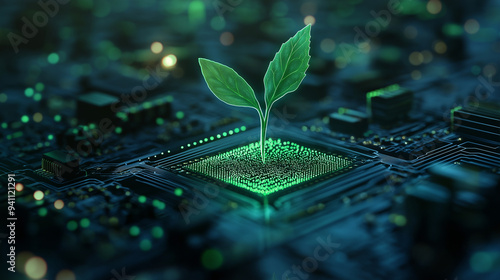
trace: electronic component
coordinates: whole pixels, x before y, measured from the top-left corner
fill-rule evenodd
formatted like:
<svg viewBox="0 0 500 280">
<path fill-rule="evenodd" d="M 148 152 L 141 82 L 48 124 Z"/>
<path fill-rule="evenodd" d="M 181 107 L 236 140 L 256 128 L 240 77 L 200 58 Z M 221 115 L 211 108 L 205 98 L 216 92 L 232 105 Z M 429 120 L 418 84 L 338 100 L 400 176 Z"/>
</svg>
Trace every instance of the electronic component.
<svg viewBox="0 0 500 280">
<path fill-rule="evenodd" d="M 487 104 L 482 102 L 462 108 L 461 106 L 451 109 L 451 122 L 452 130 L 461 136 L 476 139 L 486 139 L 495 142 L 500 142 L 500 104 L 491 103 Z"/>
<path fill-rule="evenodd" d="M 367 110 L 372 120 L 384 124 L 389 124 L 405 118 L 412 107 L 413 96 L 413 92 L 407 89 L 401 87 L 397 84 L 396 84 L 377 90 L 369 92 L 366 95 Z"/>
<path fill-rule="evenodd" d="M 78 111 L 78 117 L 89 122 L 98 122 L 104 118 L 108 118 L 110 119 L 114 117 L 113 108 L 113 104 L 117 104 L 120 100 L 118 98 L 104 93 L 98 92 L 90 92 L 82 95 L 78 97 L 78 105 L 77 103 Z"/>
<path fill-rule="evenodd" d="M 74 155 L 68 153 L 60 150 L 49 152 L 44 154 L 42 160 L 41 169 L 52 174 L 56 177 L 65 178 L 69 178 L 79 173 L 79 167 L 80 159 Z"/>
<path fill-rule="evenodd" d="M 352 109 L 344 108 L 339 108 L 338 113 L 333 113 L 329 115 L 329 121 L 330 127 L 333 131 L 337 131 L 348 135 L 357 136 L 361 136 L 367 131 L 368 127 L 368 116 L 364 113 Z"/>
<path fill-rule="evenodd" d="M 196 160 L 184 166 L 188 170 L 195 171 L 206 176 L 216 179 L 257 194 L 265 196 L 297 185 L 347 167 L 352 163 L 348 158 L 338 155 L 328 154 L 287 141 L 269 139 L 266 141 L 267 151 L 266 163 L 261 162 L 259 142 L 254 143 L 219 154 Z"/>
</svg>

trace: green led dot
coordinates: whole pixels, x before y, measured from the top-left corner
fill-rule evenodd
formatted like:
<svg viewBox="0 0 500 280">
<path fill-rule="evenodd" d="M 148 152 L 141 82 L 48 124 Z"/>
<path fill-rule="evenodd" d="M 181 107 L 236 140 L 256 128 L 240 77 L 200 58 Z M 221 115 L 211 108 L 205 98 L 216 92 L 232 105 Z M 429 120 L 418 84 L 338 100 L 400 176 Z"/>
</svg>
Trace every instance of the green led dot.
<svg viewBox="0 0 500 280">
<path fill-rule="evenodd" d="M 191 144 L 187 144 L 187 147 L 191 147 Z"/>
<path fill-rule="evenodd" d="M 115 133 L 120 134 L 122 133 L 122 128 L 120 127 L 116 127 L 115 129 Z"/>
<path fill-rule="evenodd" d="M 228 131 L 229 135 L 233 135 L 234 134 L 233 130 L 229 130 L 229 133 Z"/>
<path fill-rule="evenodd" d="M 199 143 L 202 144 L 203 142 L 203 140 L 199 140 Z"/>
<path fill-rule="evenodd" d="M 174 194 L 177 196 L 181 196 L 183 194 L 183 190 L 179 188 L 177 188 L 174 190 Z"/>
<path fill-rule="evenodd" d="M 77 229 L 78 225 L 79 224 L 75 221 L 72 220 L 68 222 L 67 225 L 67 229 L 71 231 L 73 231 Z"/>
<path fill-rule="evenodd" d="M 179 111 L 177 112 L 176 113 L 176 118 L 179 119 L 183 119 L 185 115 L 184 116 L 184 112 L 180 111 Z"/>
<path fill-rule="evenodd" d="M 44 90 L 45 87 L 43 83 L 40 82 L 35 85 L 35 89 L 40 92 Z"/>
<path fill-rule="evenodd" d="M 28 123 L 29 121 L 29 117 L 26 115 L 24 115 L 21 117 L 21 121 L 24 123 Z"/>
<path fill-rule="evenodd" d="M 193 142 L 193 145 L 196 146 L 197 144 L 197 142 Z"/>
<path fill-rule="evenodd" d="M 240 129 L 239 128 L 235 128 L 234 131 L 235 133 L 239 133 L 240 131 Z"/>
<path fill-rule="evenodd" d="M 246 131 L 247 127 L 246 129 L 246 126 L 241 126 L 240 130 L 241 128 L 241 131 Z"/>
<path fill-rule="evenodd" d="M 219 139 L 221 138 L 221 135 L 219 134 L 218 133 L 216 137 Z"/>
<path fill-rule="evenodd" d="M 217 269 L 221 267 L 223 263 L 223 257 L 219 250 L 213 249 L 209 249 L 205 251 L 204 251 L 201 257 L 201 261 L 203 266 L 209 270 L 213 270 Z"/>
<path fill-rule="evenodd" d="M 129 234 L 132 236 L 138 236 L 140 233 L 140 228 L 136 226 L 131 226 L 129 230 Z"/>
<path fill-rule="evenodd" d="M 209 140 L 210 139 L 212 142 L 215 138 L 212 136 L 210 136 Z"/>
<path fill-rule="evenodd" d="M 157 209 L 161 210 L 165 209 L 166 206 L 164 202 L 154 199 L 152 203 L 154 207 L 159 208 Z"/>
<path fill-rule="evenodd" d="M 4 103 L 8 100 L 8 96 L 4 93 L 0 93 L 0 103 Z"/>
<path fill-rule="evenodd" d="M 161 118 L 156 118 L 156 124 L 160 126 L 164 124 L 164 120 Z"/>
<path fill-rule="evenodd" d="M 8 124 L 4 122 L 1 124 L 1 126 L 3 129 L 7 129 L 8 128 Z"/>
<path fill-rule="evenodd" d="M 38 93 L 35 93 L 33 97 L 34 100 L 36 101 L 40 101 L 42 98 L 42 94 Z"/>
<path fill-rule="evenodd" d="M 151 241 L 147 239 L 143 239 L 142 241 L 141 239 L 140 246 L 141 250 L 145 251 L 149 251 L 152 247 Z"/>
<path fill-rule="evenodd" d="M 223 132 L 222 136 L 226 137 L 227 136 L 227 132 Z"/>
<path fill-rule="evenodd" d="M 77 128 L 73 128 L 72 131 L 73 134 L 78 134 L 78 129 Z"/>
<path fill-rule="evenodd" d="M 62 118 L 61 117 L 60 115 L 55 115 L 54 118 L 55 123 L 56 122 L 60 122 Z"/>
<path fill-rule="evenodd" d="M 179 147 L 182 149 L 184 149 L 184 146 Z"/>
<path fill-rule="evenodd" d="M 31 87 L 27 88 L 26 88 L 24 92 L 25 96 L 28 97 L 32 97 L 34 95 L 34 91 L 33 88 L 29 88 Z"/>
<path fill-rule="evenodd" d="M 90 220 L 88 218 L 84 218 L 80 220 L 80 225 L 82 228 L 86 228 L 90 226 Z"/>
<path fill-rule="evenodd" d="M 47 137 L 48 140 L 53 140 L 54 138 L 55 137 L 51 134 L 50 133 Z"/>
<path fill-rule="evenodd" d="M 209 141 L 208 138 L 204 138 L 204 142 L 208 142 Z M 201 141 L 201 140 L 200 140 Z M 201 143 L 201 142 L 200 142 Z"/>
<path fill-rule="evenodd" d="M 48 212 L 48 211 L 44 206 L 42 209 L 41 207 L 38 211 L 38 215 L 42 217 L 46 216 Z"/>
<path fill-rule="evenodd" d="M 156 226 L 152 228 L 152 235 L 153 237 L 158 239 L 162 237 L 163 237 L 164 233 L 163 229 L 161 227 L 157 226 Z"/>
<path fill-rule="evenodd" d="M 50 64 L 55 64 L 59 62 L 59 55 L 56 53 L 52 53 L 48 55 L 47 59 Z"/>
<path fill-rule="evenodd" d="M 140 197 L 139 195 L 138 201 L 141 203 L 145 203 L 147 199 L 145 196 L 141 195 Z"/>
</svg>

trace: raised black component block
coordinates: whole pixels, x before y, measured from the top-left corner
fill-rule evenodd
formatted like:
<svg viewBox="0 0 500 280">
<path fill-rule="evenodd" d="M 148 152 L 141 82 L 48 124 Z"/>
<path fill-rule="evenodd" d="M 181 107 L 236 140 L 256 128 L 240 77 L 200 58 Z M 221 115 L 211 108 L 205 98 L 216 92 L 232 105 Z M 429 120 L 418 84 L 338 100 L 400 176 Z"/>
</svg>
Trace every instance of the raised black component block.
<svg viewBox="0 0 500 280">
<path fill-rule="evenodd" d="M 42 158 L 42 169 L 47 172 L 52 173 L 56 177 L 65 178 L 69 178 L 76 175 L 79 171 L 79 167 L 80 159 L 76 156 L 64 151 L 56 150 L 44 154 Z"/>
</svg>

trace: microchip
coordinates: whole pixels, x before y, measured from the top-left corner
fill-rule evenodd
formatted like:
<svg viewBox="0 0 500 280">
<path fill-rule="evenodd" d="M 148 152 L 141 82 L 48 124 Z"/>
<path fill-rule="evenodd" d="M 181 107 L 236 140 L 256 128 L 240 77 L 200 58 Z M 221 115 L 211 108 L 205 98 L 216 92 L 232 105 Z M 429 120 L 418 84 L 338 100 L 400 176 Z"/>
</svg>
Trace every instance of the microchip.
<svg viewBox="0 0 500 280">
<path fill-rule="evenodd" d="M 56 150 L 44 154 L 42 160 L 41 166 L 43 170 L 52 174 L 56 177 L 64 178 L 68 178 L 77 174 L 79 170 L 79 166 L 80 160 L 79 158 L 69 153 L 64 151 Z"/>
<path fill-rule="evenodd" d="M 188 163 L 184 168 L 214 179 L 219 180 L 239 188 L 261 196 L 265 196 L 276 193 L 324 176 L 346 168 L 352 164 L 352 160 L 345 156 L 336 154 L 326 153 L 291 142 L 278 139 L 267 139 L 266 144 L 266 162 L 262 162 L 259 142 L 253 143 Z"/>
</svg>

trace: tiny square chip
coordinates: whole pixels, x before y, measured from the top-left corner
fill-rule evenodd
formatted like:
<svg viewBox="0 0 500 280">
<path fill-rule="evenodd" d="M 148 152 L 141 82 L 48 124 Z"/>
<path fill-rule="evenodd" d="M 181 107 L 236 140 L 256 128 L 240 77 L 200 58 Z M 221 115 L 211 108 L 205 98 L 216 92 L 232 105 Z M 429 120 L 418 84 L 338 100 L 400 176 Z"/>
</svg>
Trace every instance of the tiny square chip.
<svg viewBox="0 0 500 280">
<path fill-rule="evenodd" d="M 222 153 L 197 160 L 184 166 L 185 169 L 216 179 L 260 195 L 266 196 L 339 170 L 347 168 L 353 162 L 348 157 L 340 155 L 324 153 L 295 143 L 278 139 L 267 139 L 266 144 L 266 163 L 262 162 L 259 142 L 236 148 Z"/>
</svg>

